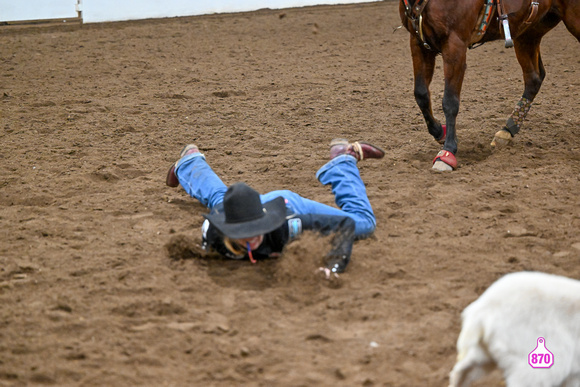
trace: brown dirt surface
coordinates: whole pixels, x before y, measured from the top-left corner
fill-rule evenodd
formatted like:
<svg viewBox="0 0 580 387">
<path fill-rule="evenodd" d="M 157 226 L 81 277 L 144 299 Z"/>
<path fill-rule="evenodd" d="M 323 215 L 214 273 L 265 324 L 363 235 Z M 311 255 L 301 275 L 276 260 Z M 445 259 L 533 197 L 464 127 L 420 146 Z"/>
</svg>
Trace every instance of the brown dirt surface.
<svg viewBox="0 0 580 387">
<path fill-rule="evenodd" d="M 578 102 L 580 95 L 580 46 L 561 24 L 544 38 L 541 52 L 548 76 L 513 146 L 493 152 L 488 145 L 523 92 L 522 74 L 513 51 L 494 41 L 469 52 L 458 125 L 458 171 L 443 174 L 430 171 L 431 161 L 441 147 L 429 136 L 413 96 L 409 35 L 400 26 L 396 1 L 356 5 L 328 6 L 54 28 L 2 28 L 0 41 L 0 386 L 54 385 L 69 386 L 445 386 L 454 361 L 461 311 L 503 273 L 534 269 L 580 279 L 580 150 Z M 284 188 L 332 205 L 330 189 L 320 185 L 313 174 L 328 158 L 328 142 L 335 137 L 371 141 L 387 150 L 386 158 L 359 163 L 379 223 L 374 237 L 356 243 L 349 268 L 337 281 L 328 282 L 315 275 L 322 244 L 310 235 L 290 246 L 283 258 L 251 264 L 208 256 L 199 249 L 200 228 L 206 209 L 183 191 L 165 186 L 165 173 L 185 143 L 195 142 L 227 184 L 243 180 L 262 192 Z M 432 89 L 435 113 L 441 119 L 442 71 L 439 57 Z M 497 373 L 483 386 L 501 383 Z"/>
</svg>

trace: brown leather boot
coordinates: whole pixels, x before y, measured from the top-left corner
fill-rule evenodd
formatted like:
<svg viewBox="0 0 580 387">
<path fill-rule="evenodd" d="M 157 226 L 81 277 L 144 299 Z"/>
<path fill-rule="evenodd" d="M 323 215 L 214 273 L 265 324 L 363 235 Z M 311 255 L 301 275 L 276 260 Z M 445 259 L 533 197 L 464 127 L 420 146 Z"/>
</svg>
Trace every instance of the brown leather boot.
<svg viewBox="0 0 580 387">
<path fill-rule="evenodd" d="M 166 179 L 166 184 L 171 187 L 179 187 L 179 181 L 175 173 L 175 169 L 180 159 L 187 155 L 194 153 L 199 153 L 199 150 L 197 146 L 193 144 L 189 144 L 184 147 L 180 153 L 180 157 L 170 168 L 167 174 Z"/>
<path fill-rule="evenodd" d="M 353 156 L 359 161 L 365 159 L 372 158 L 379 159 L 384 157 L 385 153 L 382 149 L 367 142 L 358 142 L 350 143 L 345 139 L 338 138 L 332 140 L 330 144 L 330 160 L 340 155 L 347 154 Z"/>
</svg>

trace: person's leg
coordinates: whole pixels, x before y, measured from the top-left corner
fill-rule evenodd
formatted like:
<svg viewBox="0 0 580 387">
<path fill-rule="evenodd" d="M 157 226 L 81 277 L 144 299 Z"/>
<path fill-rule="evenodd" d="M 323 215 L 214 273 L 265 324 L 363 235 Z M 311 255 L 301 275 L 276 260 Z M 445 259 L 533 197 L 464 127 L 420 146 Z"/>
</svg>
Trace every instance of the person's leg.
<svg viewBox="0 0 580 387">
<path fill-rule="evenodd" d="M 278 197 L 283 197 L 286 202 L 286 207 L 295 214 L 306 214 L 313 213 L 322 214 L 325 212 L 313 211 L 316 205 L 320 205 L 325 206 L 334 211 L 334 213 L 328 213 L 326 214 L 339 215 L 345 215 L 340 210 L 305 198 L 294 192 L 289 190 L 275 190 L 261 195 L 261 200 L 263 204 Z"/>
<path fill-rule="evenodd" d="M 318 214 L 323 215 L 346 216 L 352 218 L 355 222 L 355 236 L 358 238 L 364 238 L 369 236 L 374 230 L 376 225 L 372 209 L 370 209 L 371 217 L 365 216 L 367 214 L 363 214 L 356 212 L 349 212 L 309 199 L 305 198 L 294 192 L 286 190 L 273 191 L 260 196 L 263 203 L 267 202 L 275 198 L 280 196 L 285 198 L 287 207 L 296 214 Z"/>
<path fill-rule="evenodd" d="M 175 168 L 175 172 L 180 184 L 189 195 L 199 200 L 202 204 L 210 209 L 223 201 L 224 194 L 227 190 L 227 187 L 206 162 L 204 154 L 197 152 L 185 156 L 178 161 Z"/>
<path fill-rule="evenodd" d="M 357 237 L 362 237 L 370 235 L 376 229 L 376 219 L 369 200 L 367 196 L 365 185 L 361 178 L 357 165 L 357 159 L 350 155 L 343 154 L 335 157 L 320 168 L 316 175 L 319 181 L 324 185 L 330 184 L 334 195 L 336 204 L 340 207 L 342 211 L 355 220 L 356 224 L 355 233 Z"/>
<path fill-rule="evenodd" d="M 261 200 L 263 204 L 278 197 L 283 197 L 286 202 L 286 206 L 293 214 L 323 214 L 328 215 L 349 216 L 345 212 L 334 207 L 305 198 L 294 192 L 287 190 L 275 190 L 261 195 Z"/>
<path fill-rule="evenodd" d="M 384 151 L 378 147 L 365 142 L 350 143 L 344 139 L 333 139 L 331 143 L 330 155 L 331 159 L 315 174 L 323 185 L 331 184 L 336 203 L 340 209 L 305 198 L 291 191 L 285 190 L 273 191 L 260 196 L 263 203 L 280 196 L 286 198 L 286 206 L 296 214 L 317 214 L 347 216 L 355 220 L 355 234 L 357 238 L 367 237 L 373 233 L 376 228 L 376 219 L 366 193 L 366 189 L 360 175 L 356 162 L 365 159 L 379 159 L 385 156 Z"/>
</svg>

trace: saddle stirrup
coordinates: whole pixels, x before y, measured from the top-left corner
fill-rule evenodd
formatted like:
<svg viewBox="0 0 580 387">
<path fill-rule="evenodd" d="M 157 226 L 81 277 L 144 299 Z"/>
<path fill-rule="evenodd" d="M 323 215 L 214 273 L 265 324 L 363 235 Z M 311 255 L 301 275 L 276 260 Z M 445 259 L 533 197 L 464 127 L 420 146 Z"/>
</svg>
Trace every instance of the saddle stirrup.
<svg viewBox="0 0 580 387">
<path fill-rule="evenodd" d="M 502 24 L 504 32 L 505 38 L 505 48 L 510 48 L 514 46 L 513 39 L 512 41 L 509 25 L 507 18 L 507 14 L 506 16 L 502 18 Z"/>
<path fill-rule="evenodd" d="M 505 48 L 510 48 L 514 46 L 509 26 L 508 17 L 501 0 L 497 0 L 497 4 L 499 19 L 503 28 L 505 40 Z"/>
</svg>

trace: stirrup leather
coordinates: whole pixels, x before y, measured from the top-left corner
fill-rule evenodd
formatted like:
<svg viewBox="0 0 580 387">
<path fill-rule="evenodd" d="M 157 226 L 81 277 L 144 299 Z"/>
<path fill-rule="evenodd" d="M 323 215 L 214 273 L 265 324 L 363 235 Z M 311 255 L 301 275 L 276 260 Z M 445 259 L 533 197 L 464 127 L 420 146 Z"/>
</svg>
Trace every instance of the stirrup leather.
<svg viewBox="0 0 580 387">
<path fill-rule="evenodd" d="M 423 32 L 423 18 L 422 13 L 426 6 L 429 0 L 418 0 L 412 7 L 410 1 L 411 0 L 402 0 L 405 7 L 405 13 L 407 17 L 411 22 L 415 31 L 415 34 L 419 40 L 425 48 L 431 50 L 432 48 L 428 43 L 425 38 Z"/>
</svg>

